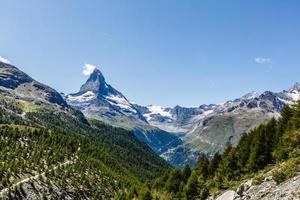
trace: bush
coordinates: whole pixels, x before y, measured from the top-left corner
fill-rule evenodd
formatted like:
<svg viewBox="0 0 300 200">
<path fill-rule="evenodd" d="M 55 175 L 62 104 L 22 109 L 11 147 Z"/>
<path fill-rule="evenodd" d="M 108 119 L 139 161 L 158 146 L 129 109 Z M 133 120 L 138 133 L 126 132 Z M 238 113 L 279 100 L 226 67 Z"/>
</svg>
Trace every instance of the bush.
<svg viewBox="0 0 300 200">
<path fill-rule="evenodd" d="M 272 176 L 274 181 L 278 184 L 279 184 L 286 180 L 287 178 L 285 171 L 284 173 L 283 170 L 276 170 L 275 173 L 274 171 Z"/>
<path fill-rule="evenodd" d="M 256 175 L 253 181 L 253 185 L 258 185 L 262 183 L 264 178 L 264 176 L 260 175 L 257 176 Z"/>
</svg>

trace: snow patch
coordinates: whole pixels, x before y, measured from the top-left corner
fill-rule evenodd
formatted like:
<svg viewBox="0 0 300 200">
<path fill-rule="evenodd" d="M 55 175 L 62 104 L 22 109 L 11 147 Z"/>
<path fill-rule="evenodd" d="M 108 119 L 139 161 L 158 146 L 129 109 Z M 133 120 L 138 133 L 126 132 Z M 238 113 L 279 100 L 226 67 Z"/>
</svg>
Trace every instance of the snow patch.
<svg viewBox="0 0 300 200">
<path fill-rule="evenodd" d="M 196 120 L 202 120 L 203 119 L 214 112 L 213 108 L 212 110 L 209 110 L 205 111 L 202 113 L 196 116 L 195 117 Z"/>
<path fill-rule="evenodd" d="M 136 110 L 132 108 L 132 106 L 124 97 L 115 95 L 109 95 L 111 96 L 107 96 L 106 99 L 113 105 L 120 107 L 120 108 L 128 110 L 134 113 L 136 113 Z"/>
<path fill-rule="evenodd" d="M 258 93 L 254 91 L 252 92 L 251 92 L 243 96 L 242 99 L 244 99 L 248 100 L 253 99 L 259 97 L 259 93 Z"/>
<path fill-rule="evenodd" d="M 151 115 L 155 115 L 154 114 L 158 115 L 158 114 L 164 117 L 167 117 L 172 119 L 172 114 L 168 111 L 166 111 L 166 108 L 159 106 L 155 105 L 151 105 L 147 107 L 150 113 L 146 113 L 144 116 L 148 121 L 151 120 Z"/>
<path fill-rule="evenodd" d="M 69 95 L 67 97 L 69 101 L 75 102 L 79 102 L 81 103 L 89 101 L 96 98 L 96 94 L 91 91 L 87 91 L 87 92 L 79 96 L 75 96 Z"/>
</svg>

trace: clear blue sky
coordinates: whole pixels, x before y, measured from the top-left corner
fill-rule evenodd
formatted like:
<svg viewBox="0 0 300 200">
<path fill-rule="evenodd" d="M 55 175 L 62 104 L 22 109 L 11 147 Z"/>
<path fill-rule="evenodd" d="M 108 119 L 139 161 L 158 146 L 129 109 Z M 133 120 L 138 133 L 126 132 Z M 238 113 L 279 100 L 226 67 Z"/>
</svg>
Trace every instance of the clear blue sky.
<svg viewBox="0 0 300 200">
<path fill-rule="evenodd" d="M 205 103 L 217 103 L 240 96 L 248 92 L 269 90 L 278 91 L 289 88 L 293 83 L 300 80 L 300 1 L 296 0 L 273 1 L 263 0 L 236 1 L 224 0 L 192 0 L 188 1 L 178 0 L 123 0 L 117 1 L 85 0 L 23 0 L 1 0 L 0 25 L 0 55 L 38 80 L 49 85 L 62 92 L 76 92 L 87 77 L 82 76 L 82 68 L 85 63 L 96 65 L 106 77 L 107 81 L 131 100 L 140 104 L 156 104 L 166 106 L 182 105 L 187 106 L 195 106 Z"/>
</svg>

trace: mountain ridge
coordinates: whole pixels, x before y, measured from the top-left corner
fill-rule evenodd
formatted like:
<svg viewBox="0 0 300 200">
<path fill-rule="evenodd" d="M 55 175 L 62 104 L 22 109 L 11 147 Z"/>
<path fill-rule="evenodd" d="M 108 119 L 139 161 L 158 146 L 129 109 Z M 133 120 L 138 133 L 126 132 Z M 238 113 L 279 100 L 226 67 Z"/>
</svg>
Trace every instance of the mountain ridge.
<svg viewBox="0 0 300 200">
<path fill-rule="evenodd" d="M 135 105 L 148 121 L 152 125 L 177 135 L 182 139 L 184 144 L 176 147 L 161 155 L 174 165 L 184 167 L 180 163 L 190 162 L 192 165 L 195 161 L 195 155 L 199 155 L 200 152 L 207 154 L 212 154 L 216 152 L 221 151 L 225 148 L 227 143 L 229 142 L 235 145 L 239 139 L 242 133 L 249 131 L 264 122 L 273 117 L 277 118 L 284 105 L 289 105 L 300 99 L 300 84 L 297 82 L 287 90 L 276 92 L 266 91 L 261 93 L 253 92 L 248 93 L 239 98 L 233 99 L 220 104 L 204 104 L 197 107 L 192 107 L 188 108 L 177 106 L 172 108 L 168 107 L 154 106 L 159 109 L 154 110 L 153 105 L 147 106 Z M 178 153 L 188 155 L 188 158 L 179 158 Z"/>
<path fill-rule="evenodd" d="M 290 89 L 279 92 L 266 91 L 262 93 L 258 93 L 253 91 L 242 96 L 242 97 L 227 101 L 221 104 L 204 104 L 197 107 L 184 107 L 178 105 L 172 108 L 154 105 L 146 106 L 131 103 L 123 94 L 108 84 L 100 70 L 95 69 L 78 93 L 66 95 L 64 96 L 67 102 L 72 106 L 82 111 L 87 117 L 100 119 L 106 123 L 128 129 L 134 131 L 139 139 L 147 144 L 155 151 L 173 165 L 183 167 L 183 163 L 189 163 L 193 165 L 201 153 L 210 154 L 223 150 L 228 142 L 236 144 L 243 132 L 249 131 L 264 122 L 273 117 L 277 117 L 284 105 L 294 102 L 299 98 L 299 83 L 295 83 Z M 161 145 L 168 148 L 160 148 Z"/>
<path fill-rule="evenodd" d="M 173 147 L 175 145 L 181 144 L 181 140 L 178 137 L 156 127 L 151 126 L 146 119 L 134 105 L 120 92 L 107 83 L 103 75 L 100 70 L 96 68 L 90 75 L 86 82 L 81 87 L 78 93 L 63 95 L 63 96 L 68 104 L 75 108 L 80 110 L 89 118 L 93 118 L 98 119 L 110 125 L 127 129 L 133 131 L 138 139 L 147 144 L 157 153 L 160 154 L 166 151 L 169 146 Z"/>
</svg>

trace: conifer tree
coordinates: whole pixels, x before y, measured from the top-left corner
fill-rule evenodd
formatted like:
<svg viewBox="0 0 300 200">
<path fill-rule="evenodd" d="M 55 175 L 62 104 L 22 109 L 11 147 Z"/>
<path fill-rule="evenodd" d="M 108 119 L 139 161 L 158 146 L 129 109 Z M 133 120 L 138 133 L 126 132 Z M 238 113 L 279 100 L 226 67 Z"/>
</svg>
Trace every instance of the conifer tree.
<svg viewBox="0 0 300 200">
<path fill-rule="evenodd" d="M 214 175 L 217 170 L 218 167 L 222 159 L 222 156 L 218 153 L 214 154 L 214 155 L 212 159 L 209 163 L 208 168 L 208 174 L 211 178 Z"/>
<path fill-rule="evenodd" d="M 202 154 L 199 158 L 195 168 L 195 172 L 196 172 L 198 176 L 202 176 L 205 180 L 208 176 L 208 168 L 209 162 L 208 158 L 204 155 Z"/>
<path fill-rule="evenodd" d="M 176 194 L 179 192 L 180 185 L 182 181 L 182 177 L 181 172 L 179 169 L 173 169 L 170 174 L 166 184 L 166 190 L 171 193 Z"/>
<path fill-rule="evenodd" d="M 182 178 L 184 183 L 186 184 L 191 174 L 191 170 L 189 166 L 190 165 L 185 165 L 185 166 L 182 172 Z"/>
<path fill-rule="evenodd" d="M 199 193 L 198 188 L 198 178 L 197 174 L 193 171 L 193 172 L 189 178 L 187 183 L 184 189 L 184 196 L 186 200 L 192 200 L 196 199 Z"/>
</svg>

